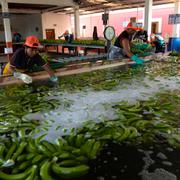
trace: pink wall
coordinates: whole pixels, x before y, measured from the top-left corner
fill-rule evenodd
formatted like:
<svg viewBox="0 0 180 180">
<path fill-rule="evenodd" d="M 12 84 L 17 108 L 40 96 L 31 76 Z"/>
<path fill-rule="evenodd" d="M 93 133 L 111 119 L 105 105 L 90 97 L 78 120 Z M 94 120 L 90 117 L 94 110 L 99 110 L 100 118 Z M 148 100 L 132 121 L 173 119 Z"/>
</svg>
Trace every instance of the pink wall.
<svg viewBox="0 0 180 180">
<path fill-rule="evenodd" d="M 89 17 L 83 16 L 80 18 L 80 27 L 81 37 L 92 37 L 93 31 L 94 26 L 97 26 L 98 32 L 98 36 L 102 35 L 100 36 L 102 36 L 103 32 L 102 34 L 103 30 L 103 24 L 102 19 L 100 15 L 90 15 Z M 87 26 L 86 27 L 86 28 L 84 31 L 82 28 L 83 25 Z M 100 33 L 101 31 L 101 35 Z"/>
<path fill-rule="evenodd" d="M 115 28 L 116 34 L 117 35 L 119 35 L 124 29 L 123 25 L 123 21 L 129 21 L 130 19 L 130 17 L 135 17 L 137 16 L 137 12 L 133 11 L 135 12 L 124 12 L 116 14 L 110 14 L 109 25 L 113 26 Z M 140 19 L 144 18 L 141 16 L 143 16 L 142 11 L 140 12 L 138 12 L 138 18 L 136 19 Z"/>
<path fill-rule="evenodd" d="M 136 17 L 138 20 L 143 21 L 143 8 L 139 8 L 138 12 L 137 9 L 126 10 L 110 12 L 109 19 L 109 25 L 113 26 L 115 28 L 116 34 L 117 35 L 124 30 L 125 26 L 123 26 L 123 22 L 128 22 L 131 16 L 132 17 Z M 170 37 L 172 36 L 173 26 L 173 25 L 168 24 L 168 20 L 169 14 L 173 14 L 174 13 L 174 9 L 171 5 L 170 7 L 162 7 L 158 9 L 156 8 L 152 10 L 152 15 L 153 21 L 159 20 L 159 24 L 161 24 L 161 26 L 159 30 L 159 33 L 162 33 L 162 36 L 166 38 Z M 103 37 L 103 27 L 104 29 L 102 22 L 102 14 L 99 13 L 99 14 L 81 16 L 80 18 L 80 22 L 81 26 L 86 24 L 85 37 L 92 37 L 93 30 L 93 26 L 97 26 L 98 34 L 99 37 Z M 82 27 L 80 27 L 80 28 L 82 32 Z"/>
<path fill-rule="evenodd" d="M 62 35 L 65 31 L 66 30 L 72 31 L 71 30 L 71 19 L 70 15 L 59 14 L 51 13 L 43 13 L 42 16 L 42 20 L 43 34 L 43 38 L 46 38 L 45 31 L 45 29 L 54 29 L 55 31 L 55 38 L 58 39 L 58 36 Z"/>
<path fill-rule="evenodd" d="M 168 24 L 168 20 L 169 14 L 173 14 L 174 12 L 174 8 L 165 8 L 163 9 L 153 9 L 153 18 L 158 18 L 156 17 L 160 18 L 161 16 L 162 20 L 162 25 L 161 30 L 163 38 L 164 37 L 168 35 L 168 33 L 171 37 L 172 36 L 172 32 L 173 26 L 174 25 Z"/>
</svg>

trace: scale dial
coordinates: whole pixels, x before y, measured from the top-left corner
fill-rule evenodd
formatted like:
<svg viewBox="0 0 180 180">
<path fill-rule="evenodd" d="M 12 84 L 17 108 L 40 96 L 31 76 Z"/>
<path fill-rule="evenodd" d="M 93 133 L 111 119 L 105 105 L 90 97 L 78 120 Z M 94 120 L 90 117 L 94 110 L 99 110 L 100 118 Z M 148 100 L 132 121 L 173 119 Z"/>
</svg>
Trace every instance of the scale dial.
<svg viewBox="0 0 180 180">
<path fill-rule="evenodd" d="M 110 41 L 114 39 L 113 38 L 115 37 L 115 29 L 111 26 L 107 26 L 104 31 L 104 35 L 105 39 Z"/>
</svg>

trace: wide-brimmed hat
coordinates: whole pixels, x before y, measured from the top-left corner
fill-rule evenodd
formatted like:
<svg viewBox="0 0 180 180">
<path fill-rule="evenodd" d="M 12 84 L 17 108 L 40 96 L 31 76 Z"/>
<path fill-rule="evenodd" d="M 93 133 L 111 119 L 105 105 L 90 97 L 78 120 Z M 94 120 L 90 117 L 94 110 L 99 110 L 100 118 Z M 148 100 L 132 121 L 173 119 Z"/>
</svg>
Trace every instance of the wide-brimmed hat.
<svg viewBox="0 0 180 180">
<path fill-rule="evenodd" d="M 39 39 L 35 36 L 28 36 L 26 39 L 25 43 L 23 44 L 26 46 L 33 48 L 40 48 L 43 46 L 39 43 Z"/>
</svg>

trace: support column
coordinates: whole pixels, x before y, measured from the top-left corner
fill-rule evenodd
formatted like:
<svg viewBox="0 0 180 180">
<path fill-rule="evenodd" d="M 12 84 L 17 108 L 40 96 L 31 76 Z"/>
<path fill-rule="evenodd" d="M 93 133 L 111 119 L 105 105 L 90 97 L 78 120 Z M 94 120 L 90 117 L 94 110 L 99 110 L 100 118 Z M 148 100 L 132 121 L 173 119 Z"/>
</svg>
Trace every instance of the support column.
<svg viewBox="0 0 180 180">
<path fill-rule="evenodd" d="M 145 11 L 144 24 L 144 28 L 147 32 L 148 34 L 148 38 L 151 33 L 151 29 L 152 15 L 152 8 L 153 0 L 145 0 Z"/>
<path fill-rule="evenodd" d="M 11 33 L 10 22 L 9 15 L 10 17 L 9 13 L 8 4 L 6 0 L 1 0 L 2 11 L 2 15 L 4 24 L 5 40 L 6 42 L 5 55 L 6 53 L 8 57 L 8 61 L 10 61 L 10 56 L 13 52 L 12 43 L 12 38 Z"/>
<path fill-rule="evenodd" d="M 173 27 L 173 32 L 172 37 L 179 37 L 180 35 L 180 24 L 174 24 Z M 180 0 L 177 0 L 175 3 L 174 11 L 176 11 L 173 13 L 177 14 L 180 14 Z"/>
<path fill-rule="evenodd" d="M 75 39 L 79 38 L 80 36 L 80 26 L 79 13 L 79 6 L 76 6 L 74 9 L 74 20 L 75 34 Z"/>
</svg>

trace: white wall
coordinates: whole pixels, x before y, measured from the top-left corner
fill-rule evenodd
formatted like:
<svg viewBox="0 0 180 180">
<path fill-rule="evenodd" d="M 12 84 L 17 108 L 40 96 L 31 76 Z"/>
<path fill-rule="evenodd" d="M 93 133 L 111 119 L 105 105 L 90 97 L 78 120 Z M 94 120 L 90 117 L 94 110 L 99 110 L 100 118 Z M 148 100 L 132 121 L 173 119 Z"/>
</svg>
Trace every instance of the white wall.
<svg viewBox="0 0 180 180">
<path fill-rule="evenodd" d="M 21 34 L 23 39 L 30 35 L 35 35 L 40 38 L 42 38 L 42 25 L 41 14 L 18 14 L 20 15 L 11 14 L 10 20 L 12 33 L 15 31 L 20 33 Z M 0 36 L 0 41 L 5 41 L 5 39 L 4 30 L 3 32 L 1 27 Z M 1 17 L 0 22 L 0 26 L 2 27 L 3 25 L 3 21 Z"/>
<path fill-rule="evenodd" d="M 57 13 L 58 14 L 52 13 L 43 13 L 42 16 L 42 22 L 43 32 L 43 36 L 44 40 L 46 38 L 45 29 L 54 29 L 55 31 L 55 38 L 58 39 L 58 36 L 62 35 L 62 32 L 63 34 L 65 30 L 70 30 L 68 31 L 72 32 L 71 25 L 71 20 L 70 15 L 59 14 Z"/>
</svg>

